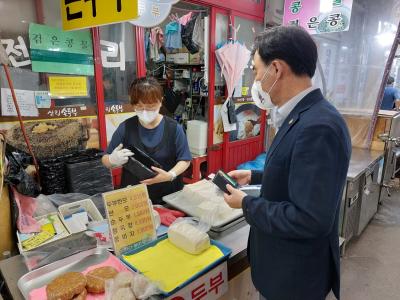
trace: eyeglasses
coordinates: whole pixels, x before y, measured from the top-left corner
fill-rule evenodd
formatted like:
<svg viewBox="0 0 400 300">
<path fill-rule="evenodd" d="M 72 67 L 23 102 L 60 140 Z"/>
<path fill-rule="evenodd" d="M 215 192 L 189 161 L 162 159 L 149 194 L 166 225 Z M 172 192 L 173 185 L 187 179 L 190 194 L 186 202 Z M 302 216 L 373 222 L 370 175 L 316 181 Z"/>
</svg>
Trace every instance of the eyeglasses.
<svg viewBox="0 0 400 300">
<path fill-rule="evenodd" d="M 141 109 L 135 108 L 135 111 L 138 112 L 148 111 L 149 112 L 154 112 L 158 110 L 159 109 L 142 109 L 144 108 Z"/>
<path fill-rule="evenodd" d="M 140 112 L 142 112 L 146 110 L 146 111 L 150 111 L 153 112 L 158 110 L 160 108 L 156 107 L 149 107 L 135 106 L 135 111 Z"/>
</svg>

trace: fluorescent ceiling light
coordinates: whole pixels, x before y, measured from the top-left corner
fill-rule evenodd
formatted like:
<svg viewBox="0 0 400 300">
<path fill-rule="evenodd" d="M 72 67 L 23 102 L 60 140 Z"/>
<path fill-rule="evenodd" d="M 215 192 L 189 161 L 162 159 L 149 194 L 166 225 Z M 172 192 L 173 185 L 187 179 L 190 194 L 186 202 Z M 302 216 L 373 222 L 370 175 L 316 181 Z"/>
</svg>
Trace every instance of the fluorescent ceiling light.
<svg viewBox="0 0 400 300">
<path fill-rule="evenodd" d="M 384 33 L 379 34 L 375 36 L 376 39 L 380 45 L 386 47 L 392 45 L 394 41 L 395 37 L 395 33 L 388 32 L 384 32 Z"/>
</svg>

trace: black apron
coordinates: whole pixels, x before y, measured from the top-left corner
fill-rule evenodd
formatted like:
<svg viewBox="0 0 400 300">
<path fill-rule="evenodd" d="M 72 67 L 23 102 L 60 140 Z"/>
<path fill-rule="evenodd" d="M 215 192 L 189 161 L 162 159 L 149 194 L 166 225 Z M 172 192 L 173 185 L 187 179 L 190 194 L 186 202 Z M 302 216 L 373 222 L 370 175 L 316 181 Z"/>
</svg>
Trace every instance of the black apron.
<svg viewBox="0 0 400 300">
<path fill-rule="evenodd" d="M 167 117 L 163 117 L 165 121 L 163 137 L 160 143 L 154 147 L 146 147 L 141 141 L 139 133 L 139 118 L 136 116 L 126 120 L 125 135 L 123 141 L 123 146 L 134 146 L 140 149 L 161 164 L 162 168 L 166 171 L 170 170 L 177 164 L 177 159 L 175 139 L 177 127 L 177 123 L 173 120 Z M 162 197 L 180 190 L 183 188 L 182 176 L 178 176 L 173 182 L 166 182 L 150 185 L 147 186 L 150 198 L 153 204 L 163 204 Z M 141 181 L 137 178 L 123 166 L 121 182 L 121 188 L 131 185 L 137 185 Z M 133 138 L 132 139 L 128 139 L 128 135 Z"/>
</svg>

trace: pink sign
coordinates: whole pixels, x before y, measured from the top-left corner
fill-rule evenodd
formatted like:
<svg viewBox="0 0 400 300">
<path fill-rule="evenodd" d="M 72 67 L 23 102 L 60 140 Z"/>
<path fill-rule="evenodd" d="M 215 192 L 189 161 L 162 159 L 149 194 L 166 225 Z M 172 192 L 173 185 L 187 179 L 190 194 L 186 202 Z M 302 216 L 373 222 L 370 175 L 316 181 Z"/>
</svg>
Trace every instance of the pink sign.
<svg viewBox="0 0 400 300">
<path fill-rule="evenodd" d="M 310 34 L 314 34 L 347 31 L 349 30 L 352 6 L 353 0 L 331 0 L 332 4 L 327 0 L 285 0 L 283 25 L 293 25 L 300 26 L 306 29 Z"/>
</svg>

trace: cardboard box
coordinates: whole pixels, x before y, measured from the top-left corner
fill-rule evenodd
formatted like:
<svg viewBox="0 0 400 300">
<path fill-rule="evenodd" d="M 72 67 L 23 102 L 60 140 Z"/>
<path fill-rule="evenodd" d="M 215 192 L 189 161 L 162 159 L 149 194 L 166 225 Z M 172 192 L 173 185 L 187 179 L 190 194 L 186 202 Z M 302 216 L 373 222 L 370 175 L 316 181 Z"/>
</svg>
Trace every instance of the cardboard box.
<svg viewBox="0 0 400 300">
<path fill-rule="evenodd" d="M 177 64 L 188 64 L 189 62 L 189 53 L 177 53 L 175 54 L 174 55 L 174 63 Z"/>
<path fill-rule="evenodd" d="M 174 59 L 175 53 L 168 53 L 166 56 L 166 62 L 169 62 L 174 63 Z"/>
<path fill-rule="evenodd" d="M 201 62 L 201 57 L 199 52 L 195 54 L 189 54 L 189 63 L 192 64 L 200 64 Z"/>
</svg>

